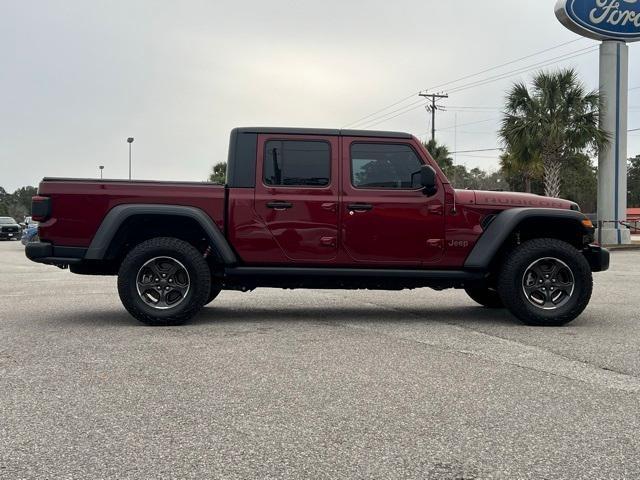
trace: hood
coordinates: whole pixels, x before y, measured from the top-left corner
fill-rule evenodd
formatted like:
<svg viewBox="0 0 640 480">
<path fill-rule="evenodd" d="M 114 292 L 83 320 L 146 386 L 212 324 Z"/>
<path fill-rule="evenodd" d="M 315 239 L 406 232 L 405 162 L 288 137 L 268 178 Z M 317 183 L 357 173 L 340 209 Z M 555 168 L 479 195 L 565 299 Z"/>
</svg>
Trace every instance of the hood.
<svg viewBox="0 0 640 480">
<path fill-rule="evenodd" d="M 533 194 L 512 192 L 476 191 L 456 190 L 456 195 L 458 202 L 462 203 L 473 204 L 484 206 L 490 206 L 512 208 L 527 207 L 534 208 L 577 209 L 577 204 L 571 201 L 555 198 L 541 196 Z"/>
</svg>

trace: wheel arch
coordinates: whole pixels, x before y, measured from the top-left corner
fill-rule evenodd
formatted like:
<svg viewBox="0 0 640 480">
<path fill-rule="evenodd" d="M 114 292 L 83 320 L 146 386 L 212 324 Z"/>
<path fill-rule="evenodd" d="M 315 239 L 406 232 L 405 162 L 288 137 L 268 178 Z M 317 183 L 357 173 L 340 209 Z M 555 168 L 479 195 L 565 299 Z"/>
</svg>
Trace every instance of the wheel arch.
<svg viewBox="0 0 640 480">
<path fill-rule="evenodd" d="M 213 249 L 220 262 L 225 265 L 233 265 L 237 263 L 236 255 L 219 228 L 205 212 L 200 209 L 193 207 L 174 205 L 129 204 L 116 206 L 107 213 L 96 233 L 85 255 L 85 260 L 112 260 L 121 255 L 121 251 L 131 242 L 138 243 L 154 236 L 171 236 L 192 242 L 196 235 L 204 238 Z M 138 233 L 135 229 L 142 226 L 146 228 Z"/>
<path fill-rule="evenodd" d="M 537 208 L 519 208 L 506 210 L 497 215 L 486 229 L 465 261 L 465 268 L 473 269 L 490 270 L 495 261 L 509 246 L 512 242 L 519 243 L 536 238 L 553 238 L 567 242 L 580 250 L 593 240 L 594 228 L 589 228 L 582 223 L 586 217 L 581 213 L 573 210 L 568 210 Z"/>
</svg>

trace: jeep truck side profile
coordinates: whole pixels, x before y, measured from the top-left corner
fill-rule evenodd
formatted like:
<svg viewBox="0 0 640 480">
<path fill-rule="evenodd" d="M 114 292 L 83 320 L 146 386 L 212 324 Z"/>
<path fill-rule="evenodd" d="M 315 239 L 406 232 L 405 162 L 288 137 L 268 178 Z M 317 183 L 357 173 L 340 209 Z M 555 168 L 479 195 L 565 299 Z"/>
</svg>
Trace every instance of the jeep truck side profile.
<svg viewBox="0 0 640 480">
<path fill-rule="evenodd" d="M 257 287 L 396 290 L 429 287 L 437 290 L 464 289 L 478 304 L 491 308 L 506 308 L 526 325 L 561 326 L 577 318 L 589 303 L 593 285 L 592 274 L 609 268 L 609 252 L 594 243 L 594 227 L 574 202 L 519 193 L 455 190 L 419 140 L 407 133 L 321 129 L 239 128 L 231 132 L 226 186 L 204 183 L 44 178 L 32 203 L 32 217 L 39 223 L 39 240 L 26 245 L 26 256 L 36 262 L 68 268 L 75 274 L 118 276 L 118 292 L 126 310 L 138 320 L 150 325 L 183 325 L 223 290 L 251 291 Z"/>
</svg>

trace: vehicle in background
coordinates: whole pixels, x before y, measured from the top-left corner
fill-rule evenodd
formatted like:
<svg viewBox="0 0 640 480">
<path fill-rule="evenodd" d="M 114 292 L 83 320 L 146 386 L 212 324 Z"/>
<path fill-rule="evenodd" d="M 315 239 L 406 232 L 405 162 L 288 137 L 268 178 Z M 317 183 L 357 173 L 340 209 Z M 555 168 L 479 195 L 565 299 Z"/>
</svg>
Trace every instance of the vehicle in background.
<svg viewBox="0 0 640 480">
<path fill-rule="evenodd" d="M 594 273 L 609 268 L 609 252 L 594 243 L 594 226 L 574 202 L 521 193 L 456 190 L 418 139 L 407 133 L 340 130 L 264 128 L 243 128 L 232 131 L 226 185 L 186 182 L 114 181 L 44 178 L 32 203 L 32 218 L 40 222 L 39 241 L 27 244 L 26 255 L 33 261 L 71 269 L 75 274 L 118 275 L 118 291 L 125 308 L 136 318 L 149 325 L 175 325 L 185 323 L 223 290 L 250 291 L 258 287 L 396 290 L 429 287 L 439 290 L 461 288 L 476 302 L 488 308 L 506 308 L 528 325 L 557 326 L 570 322 L 582 313 L 591 299 Z"/>
<path fill-rule="evenodd" d="M 21 233 L 21 228 L 19 224 L 13 218 L 9 217 L 0 217 L 0 240 L 19 240 Z"/>
<path fill-rule="evenodd" d="M 28 226 L 23 229 L 22 234 L 21 243 L 26 246 L 28 243 L 33 242 L 38 240 L 38 222 L 31 221 L 27 224 Z"/>
</svg>

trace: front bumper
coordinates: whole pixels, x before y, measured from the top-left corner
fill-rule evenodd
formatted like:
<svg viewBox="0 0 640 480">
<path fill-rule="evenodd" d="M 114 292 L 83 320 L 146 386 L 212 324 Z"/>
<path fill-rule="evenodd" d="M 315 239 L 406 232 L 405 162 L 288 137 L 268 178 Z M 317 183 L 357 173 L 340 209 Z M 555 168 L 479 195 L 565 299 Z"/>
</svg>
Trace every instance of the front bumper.
<svg viewBox="0 0 640 480">
<path fill-rule="evenodd" d="M 610 252 L 606 249 L 596 245 L 589 245 L 583 252 L 583 253 L 589 264 L 591 268 L 592 272 L 602 272 L 608 270 L 610 265 Z"/>
<path fill-rule="evenodd" d="M 18 231 L 19 232 L 0 232 L 0 239 L 20 239 L 21 235 L 22 234 Z"/>
</svg>

